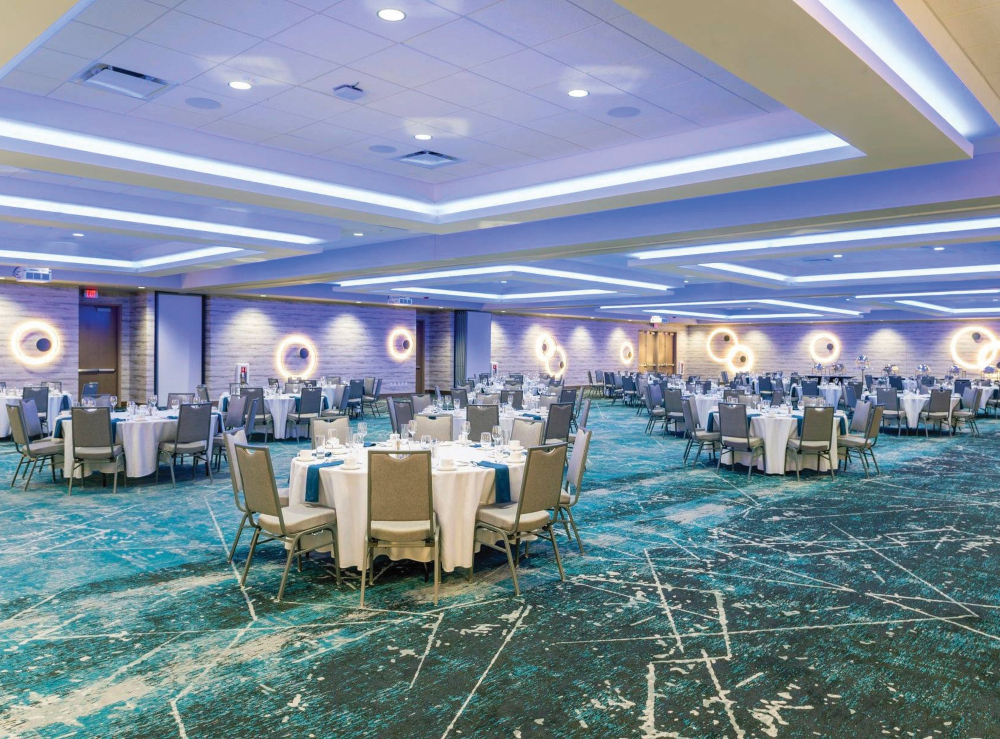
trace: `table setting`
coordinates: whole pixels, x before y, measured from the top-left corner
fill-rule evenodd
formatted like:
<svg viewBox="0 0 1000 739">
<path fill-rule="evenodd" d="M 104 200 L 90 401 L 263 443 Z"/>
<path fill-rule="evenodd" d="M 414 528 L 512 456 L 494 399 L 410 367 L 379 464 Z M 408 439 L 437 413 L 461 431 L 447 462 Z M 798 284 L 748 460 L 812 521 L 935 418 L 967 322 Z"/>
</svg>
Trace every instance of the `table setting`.
<svg viewBox="0 0 1000 739">
<path fill-rule="evenodd" d="M 63 411 L 67 410 L 72 406 L 73 396 L 68 393 L 52 391 L 50 389 L 47 408 L 38 408 L 39 413 L 47 413 L 47 419 L 54 419 Z M 3 399 L 5 405 L 17 405 L 22 398 L 22 391 L 16 388 L 5 388 L 0 391 L 0 395 Z M 5 408 L 0 415 L 0 438 L 11 437 L 10 420 Z"/>
<path fill-rule="evenodd" d="M 512 431 L 514 421 L 518 418 L 537 421 L 546 421 L 548 414 L 547 406 L 532 410 L 525 409 L 517 411 L 508 404 L 500 406 L 499 418 L 505 439 L 509 439 Z M 452 438 L 456 440 L 466 431 L 467 417 L 466 409 L 462 407 L 454 408 L 447 408 L 431 405 L 421 411 L 416 415 L 432 418 L 443 416 L 451 416 L 453 420 L 453 429 Z M 532 405 L 526 396 L 525 404 Z"/>
<path fill-rule="evenodd" d="M 279 440 L 288 438 L 287 422 L 289 413 L 298 411 L 302 395 L 278 392 L 266 387 L 264 391 L 264 403 L 266 411 L 273 418 L 273 438 Z M 322 409 L 338 407 L 343 393 L 348 386 L 344 385 L 334 385 L 323 388 L 323 400 Z M 220 396 L 219 408 L 222 413 L 226 412 L 231 394 L 224 393 Z"/>
</svg>

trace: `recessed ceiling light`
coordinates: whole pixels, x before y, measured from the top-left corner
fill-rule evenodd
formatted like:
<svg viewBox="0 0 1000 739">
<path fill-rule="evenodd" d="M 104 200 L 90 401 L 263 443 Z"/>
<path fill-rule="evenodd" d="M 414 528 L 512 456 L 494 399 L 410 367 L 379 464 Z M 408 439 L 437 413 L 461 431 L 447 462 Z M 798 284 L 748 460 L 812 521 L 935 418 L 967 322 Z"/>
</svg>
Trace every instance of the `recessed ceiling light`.
<svg viewBox="0 0 1000 739">
<path fill-rule="evenodd" d="M 265 298 L 267 296 L 263 294 L 260 295 L 261 298 Z"/>
<path fill-rule="evenodd" d="M 72 236 L 75 237 L 79 238 L 84 236 L 84 234 L 83 233 L 79 233 L 77 232 L 78 233 L 73 233 Z"/>
<path fill-rule="evenodd" d="M 391 22 L 397 22 L 403 20 L 406 16 L 402 10 L 388 8 L 380 10 L 377 14 L 380 19 Z"/>
<path fill-rule="evenodd" d="M 841 254 L 835 254 L 834 253 L 833 258 L 842 258 L 843 255 Z"/>
<path fill-rule="evenodd" d="M 365 233 L 361 232 L 354 232 L 353 236 L 354 235 L 356 237 L 363 237 Z"/>
<path fill-rule="evenodd" d="M 251 89 L 252 85 L 248 82 L 240 80 L 233 80 L 228 83 L 228 86 L 233 89 L 243 91 Z"/>
<path fill-rule="evenodd" d="M 413 136 L 417 140 L 425 141 L 430 140 L 433 138 L 430 134 L 417 134 Z"/>
<path fill-rule="evenodd" d="M 578 98 L 583 98 L 589 96 L 589 91 L 581 89 L 570 90 L 567 94 L 571 97 Z"/>
<path fill-rule="evenodd" d="M 140 290 L 142 290 L 147 289 L 143 286 L 138 286 L 139 291 Z"/>
<path fill-rule="evenodd" d="M 934 247 L 933 251 L 941 251 L 945 249 L 945 247 L 941 246 L 937 246 L 939 247 Z"/>
</svg>

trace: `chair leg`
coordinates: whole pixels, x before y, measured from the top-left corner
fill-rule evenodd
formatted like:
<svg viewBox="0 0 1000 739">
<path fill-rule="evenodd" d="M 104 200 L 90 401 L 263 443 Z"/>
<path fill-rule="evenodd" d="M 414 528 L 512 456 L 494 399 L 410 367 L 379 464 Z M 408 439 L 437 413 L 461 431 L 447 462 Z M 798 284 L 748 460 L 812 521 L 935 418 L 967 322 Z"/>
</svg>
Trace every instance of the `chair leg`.
<svg viewBox="0 0 1000 739">
<path fill-rule="evenodd" d="M 562 522 L 564 527 L 567 538 L 570 542 L 572 539 L 572 537 L 569 526 L 568 519 L 565 514 L 566 509 L 561 506 L 557 508 L 557 515 Z"/>
<path fill-rule="evenodd" d="M 508 538 L 505 534 L 503 537 L 505 546 L 505 550 L 509 567 L 512 577 L 516 596 L 520 595 L 519 585 L 513 556 L 511 550 L 510 543 Z"/>
<path fill-rule="evenodd" d="M 435 606 L 438 604 L 441 575 L 440 562 L 440 549 L 439 534 L 435 532 L 434 545 L 434 602 Z"/>
<path fill-rule="evenodd" d="M 873 448 L 869 448 L 868 452 L 871 456 L 872 463 L 874 464 L 877 476 L 880 475 L 880 470 L 877 463 L 876 457 L 875 457 Z"/>
<path fill-rule="evenodd" d="M 331 534 L 333 545 L 333 550 L 335 566 L 335 571 L 336 583 L 338 587 L 342 584 L 341 572 L 339 554 L 338 533 L 336 527 L 327 527 Z"/>
<path fill-rule="evenodd" d="M 296 537 L 289 551 L 286 559 L 286 563 L 281 581 L 277 598 L 277 602 L 281 602 L 285 588 L 290 568 L 292 562 L 300 553 L 298 552 L 299 542 L 299 537 Z"/>
<path fill-rule="evenodd" d="M 366 544 L 365 556 L 365 560 L 361 569 L 361 579 L 360 602 L 361 607 L 364 607 L 365 601 L 366 580 L 369 575 L 369 559 L 371 556 L 372 550 L 371 546 Z"/>
<path fill-rule="evenodd" d="M 581 556 L 585 556 L 585 554 L 581 539 L 571 508 L 566 509 L 569 519 L 569 520 L 574 532 Z"/>
<path fill-rule="evenodd" d="M 237 533 L 231 546 L 229 552 L 227 559 L 227 562 L 231 563 L 234 557 L 235 551 L 246 523 L 250 515 L 245 511 L 238 527 Z"/>
<path fill-rule="evenodd" d="M 797 481 L 801 481 L 800 473 L 801 469 L 801 453 L 796 453 L 796 469 Z"/>
<path fill-rule="evenodd" d="M 172 455 L 170 469 L 172 484 L 173 487 L 176 487 L 175 467 L 176 465 L 176 456 Z"/>
<path fill-rule="evenodd" d="M 53 456 L 48 458 L 49 460 L 52 476 L 53 483 L 57 482 L 56 476 L 56 472 L 55 457 Z"/>
<path fill-rule="evenodd" d="M 553 547 L 561 581 L 565 581 L 565 575 L 558 546 L 554 532 L 550 523 L 547 527 Z"/>
<path fill-rule="evenodd" d="M 240 587 L 244 586 L 252 559 L 253 558 L 260 534 L 260 528 L 255 528 L 244 569 L 240 581 Z"/>
<path fill-rule="evenodd" d="M 23 490 L 27 491 L 36 468 L 38 463 L 37 459 L 32 460 L 28 470 L 27 478 Z"/>
<path fill-rule="evenodd" d="M 14 487 L 15 485 L 25 459 L 23 454 L 20 459 L 12 479 L 10 483 L 10 487 Z"/>
</svg>

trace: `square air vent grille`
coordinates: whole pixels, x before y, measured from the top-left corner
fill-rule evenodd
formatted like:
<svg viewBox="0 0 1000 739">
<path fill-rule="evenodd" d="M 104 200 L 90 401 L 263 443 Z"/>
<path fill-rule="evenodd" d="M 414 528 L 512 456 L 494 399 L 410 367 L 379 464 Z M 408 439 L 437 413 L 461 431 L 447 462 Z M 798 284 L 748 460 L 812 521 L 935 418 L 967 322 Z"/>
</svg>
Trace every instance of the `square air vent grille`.
<svg viewBox="0 0 1000 739">
<path fill-rule="evenodd" d="M 125 95 L 137 99 L 148 100 L 172 86 L 167 81 L 148 75 L 104 64 L 97 64 L 85 71 L 79 78 L 79 83 L 106 91 Z"/>
<path fill-rule="evenodd" d="M 426 168 L 438 168 L 455 163 L 460 160 L 455 158 L 435 152 L 425 150 L 409 154 L 398 158 L 397 160 Z"/>
</svg>

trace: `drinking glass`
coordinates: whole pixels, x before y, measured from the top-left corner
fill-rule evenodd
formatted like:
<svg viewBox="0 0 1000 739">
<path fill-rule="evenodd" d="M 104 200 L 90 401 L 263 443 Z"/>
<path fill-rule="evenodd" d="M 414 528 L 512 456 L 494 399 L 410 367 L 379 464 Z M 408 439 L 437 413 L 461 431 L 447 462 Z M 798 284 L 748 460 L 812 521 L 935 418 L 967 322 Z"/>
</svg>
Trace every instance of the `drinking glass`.
<svg viewBox="0 0 1000 739">
<path fill-rule="evenodd" d="M 415 440 L 416 436 L 416 424 L 415 420 L 410 420 L 407 424 L 406 428 L 411 440 Z"/>
<path fill-rule="evenodd" d="M 157 395 L 154 394 L 149 397 L 149 404 L 151 410 L 157 407 L 158 401 Z"/>
<path fill-rule="evenodd" d="M 503 439 L 503 433 L 502 426 L 498 425 L 494 425 L 491 430 L 491 433 L 494 446 L 498 448 L 502 445 Z"/>
<path fill-rule="evenodd" d="M 464 434 L 467 438 L 471 431 L 471 423 L 467 421 L 461 423 L 461 433 Z"/>
<path fill-rule="evenodd" d="M 481 444 L 483 448 L 489 448 L 491 444 L 492 437 L 490 432 L 483 432 L 481 435 Z"/>
<path fill-rule="evenodd" d="M 456 398 L 453 401 L 454 410 L 457 411 L 461 410 L 461 400 Z"/>
<path fill-rule="evenodd" d="M 363 439 L 361 435 L 356 433 L 351 436 L 352 446 L 355 451 L 360 451 L 363 447 Z"/>
<path fill-rule="evenodd" d="M 118 398 L 116 395 L 112 395 L 111 397 L 110 395 L 110 401 L 112 410 L 116 410 L 118 403 Z"/>
<path fill-rule="evenodd" d="M 170 407 L 173 412 L 177 412 L 179 409 L 179 404 L 180 406 L 179 400 L 175 398 L 171 402 Z"/>
<path fill-rule="evenodd" d="M 314 432 L 314 443 L 316 449 L 320 449 L 324 447 L 326 442 L 326 435 L 321 432 Z"/>
<path fill-rule="evenodd" d="M 357 432 L 362 438 L 362 443 L 367 435 L 368 430 L 368 426 L 366 422 L 359 422 L 357 425 Z"/>
<path fill-rule="evenodd" d="M 420 439 L 420 444 L 422 448 L 429 448 L 431 444 L 431 436 L 427 434 L 423 434 Z"/>
</svg>

